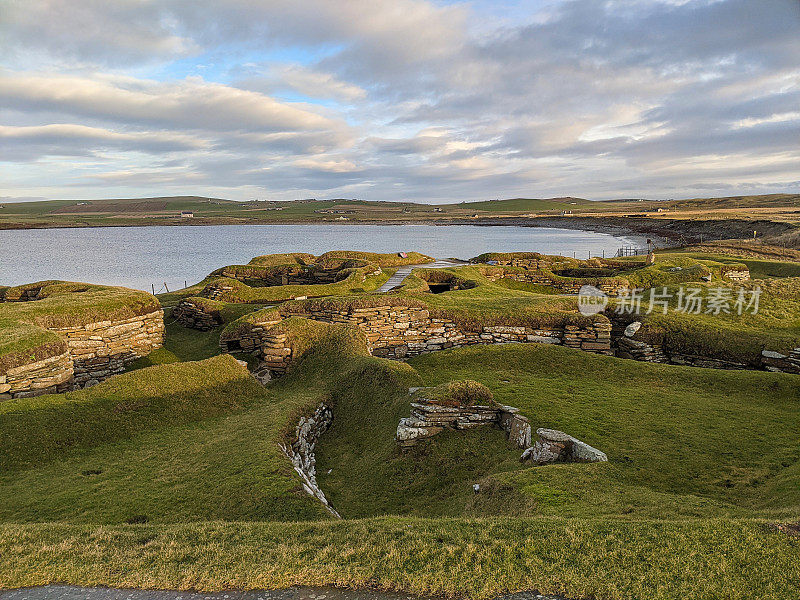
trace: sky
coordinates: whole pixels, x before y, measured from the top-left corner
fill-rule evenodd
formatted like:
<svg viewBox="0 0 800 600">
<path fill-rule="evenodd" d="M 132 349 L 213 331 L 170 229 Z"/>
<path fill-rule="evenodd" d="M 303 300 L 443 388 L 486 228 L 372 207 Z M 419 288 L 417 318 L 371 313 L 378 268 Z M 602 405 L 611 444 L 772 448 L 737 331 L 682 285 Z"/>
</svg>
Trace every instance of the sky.
<svg viewBox="0 0 800 600">
<path fill-rule="evenodd" d="M 236 199 L 348 198 L 439 202 L 516 197 L 679 198 L 800 191 L 800 0 L 475 0 L 471 2 L 409 0 L 0 0 L 0 199 L 81 199 L 175 195 L 195 195 Z"/>
</svg>

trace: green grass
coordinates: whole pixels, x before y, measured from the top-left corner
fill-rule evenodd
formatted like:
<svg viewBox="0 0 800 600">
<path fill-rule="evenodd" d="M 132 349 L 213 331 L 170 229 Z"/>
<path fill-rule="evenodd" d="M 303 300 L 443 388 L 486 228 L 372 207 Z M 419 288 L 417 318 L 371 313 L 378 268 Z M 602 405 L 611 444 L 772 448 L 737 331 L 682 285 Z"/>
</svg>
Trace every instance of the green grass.
<svg viewBox="0 0 800 600">
<path fill-rule="evenodd" d="M 413 593 L 487 598 L 509 590 L 533 589 L 572 597 L 665 599 L 786 598 L 795 590 L 800 567 L 798 540 L 768 529 L 766 521 L 796 521 L 800 515 L 799 378 L 780 374 L 722 371 L 635 363 L 559 347 L 532 345 L 479 346 L 419 356 L 407 364 L 371 358 L 350 330 L 292 319 L 285 326 L 304 345 L 305 358 L 290 375 L 262 388 L 230 357 L 152 367 L 123 375 L 83 392 L 0 403 L 0 553 L 16 557 L 0 563 L 0 588 L 59 582 L 88 585 L 209 590 L 283 587 L 296 584 L 374 587 Z M 402 454 L 392 438 L 399 418 L 409 414 L 408 386 L 433 385 L 472 378 L 487 386 L 498 402 L 519 407 L 533 425 L 560 428 L 608 453 L 610 463 L 532 467 L 518 462 L 520 450 L 510 446 L 499 428 L 445 433 Z M 301 487 L 277 445 L 292 433 L 298 418 L 324 401 L 334 406 L 334 425 L 319 441 L 317 469 L 320 485 L 346 520 L 336 523 Z M 167 341 L 176 352 L 189 341 L 169 338 L 182 331 L 169 329 Z"/>
<path fill-rule="evenodd" d="M 87 390 L 0 403 L 0 521 L 57 521 L 119 523 L 143 514 L 152 522 L 223 520 L 294 520 L 326 518 L 327 511 L 300 490 L 300 483 L 279 447 L 301 416 L 312 410 L 342 380 L 363 363 L 377 360 L 367 356 L 362 343 L 340 327 L 324 326 L 329 334 L 295 372 L 265 389 L 228 354 L 203 361 L 160 365 L 120 375 Z M 391 369 L 409 368 L 386 362 Z"/>
<path fill-rule="evenodd" d="M 251 375 L 228 354 L 198 362 L 167 364 L 111 378 L 91 388 L 60 394 L 0 402 L 0 470 L 5 474 L 44 464 L 70 454 L 75 450 L 96 447 L 162 425 L 167 417 L 173 425 L 191 421 L 198 421 L 243 406 L 249 396 L 262 391 Z M 210 381 L 203 375 L 214 372 L 214 378 Z"/>
<path fill-rule="evenodd" d="M 219 340 L 221 327 L 203 332 L 186 328 L 174 321 L 166 325 L 166 335 L 163 347 L 153 351 L 148 355 L 138 359 L 128 366 L 128 370 L 136 370 L 155 365 L 204 360 L 220 354 Z"/>
<path fill-rule="evenodd" d="M 229 303 L 238 303 L 261 304 L 272 302 L 279 302 L 302 296 L 313 297 L 330 296 L 344 294 L 358 294 L 376 290 L 393 274 L 393 270 L 385 269 L 379 275 L 365 274 L 356 269 L 343 280 L 328 284 L 297 284 L 263 287 L 252 287 L 240 281 L 228 277 L 206 280 L 206 284 L 220 284 L 233 288 L 224 292 L 218 298 L 223 301 Z"/>
<path fill-rule="evenodd" d="M 668 314 L 662 314 L 658 308 L 650 315 L 643 315 L 639 317 L 625 316 L 627 320 L 638 319 L 645 324 L 636 337 L 649 341 L 663 344 L 667 351 L 711 357 L 758 365 L 763 349 L 785 352 L 800 346 L 800 278 L 785 278 L 760 280 L 727 286 L 731 293 L 728 305 L 729 313 L 711 314 L 690 314 L 677 311 L 677 288 L 667 288 L 673 297 Z M 749 294 L 756 286 L 761 289 L 757 313 L 753 314 L 752 309 L 739 315 L 734 303 L 740 289 L 745 289 L 745 300 L 749 299 Z M 702 285 L 694 283 L 687 287 L 699 289 L 702 297 L 707 301 L 712 289 L 720 287 L 716 282 Z M 649 296 L 645 295 L 643 306 L 647 305 Z M 703 311 L 708 310 L 708 304 L 704 300 Z M 616 310 L 612 301 L 610 311 Z"/>
<path fill-rule="evenodd" d="M 670 599 L 781 600 L 796 596 L 800 570 L 800 539 L 773 531 L 768 523 L 800 521 L 800 377 L 782 374 L 728 371 L 639 363 L 548 345 L 524 344 L 481 346 L 431 353 L 401 363 L 370 357 L 355 330 L 294 318 L 280 324 L 301 361 L 289 374 L 263 388 L 230 356 L 218 356 L 220 327 L 206 333 L 184 328 L 168 319 L 165 346 L 133 365 L 135 370 L 83 391 L 0 403 L 0 555 L 15 558 L 0 562 L 0 588 L 50 583 L 195 590 L 279 588 L 297 584 L 366 587 L 429 595 L 487 598 L 509 591 L 533 589 L 575 598 L 665 600 Z M 398 421 L 410 412 L 410 388 L 470 379 L 485 385 L 498 403 L 518 406 L 534 427 L 558 428 L 608 453 L 609 463 L 529 466 L 497 427 L 445 432 L 402 453 L 393 440 Z M 577 318 L 574 298 L 494 285 L 473 265 L 446 271 L 477 286 L 436 295 L 411 290 L 382 296 L 358 293 L 286 304 L 334 307 L 408 303 L 470 323 L 563 323 Z M 793 335 L 799 317 L 797 279 L 760 280 L 766 290 L 761 313 L 743 328 L 733 319 L 674 322 L 669 339 L 721 349 L 747 347 L 767 336 Z M 318 483 L 345 520 L 336 521 L 306 493 L 278 445 L 292 436 L 296 422 L 324 401 L 334 408 L 334 422 L 317 447 Z M 223 303 L 217 307 L 234 325 L 260 318 L 253 305 Z"/>
<path fill-rule="evenodd" d="M 534 427 L 558 428 L 608 453 L 610 462 L 533 468 L 518 462 L 520 451 L 510 446 L 500 430 L 483 429 L 444 433 L 402 455 L 395 446 L 393 436 L 399 417 L 408 415 L 411 398 L 398 382 L 394 395 L 388 391 L 392 384 L 380 379 L 352 380 L 345 388 L 333 393 L 335 419 L 332 428 L 321 440 L 318 453 L 319 480 L 328 497 L 344 517 L 365 517 L 386 514 L 445 516 L 509 514 L 588 517 L 606 515 L 618 518 L 755 517 L 790 518 L 800 516 L 800 444 L 795 433 L 800 427 L 800 378 L 760 372 L 735 372 L 639 363 L 546 345 L 479 346 L 427 354 L 409 361 L 427 386 L 473 377 L 490 388 L 497 402 L 519 407 Z M 477 482 L 490 491 L 487 497 L 475 497 L 470 486 Z"/>
<path fill-rule="evenodd" d="M 577 598 L 671 600 L 784 600 L 796 596 L 800 567 L 798 540 L 771 532 L 762 522 L 735 520 L 613 522 L 599 519 L 492 519 L 488 520 L 384 518 L 342 522 L 286 523 L 210 523 L 185 525 L 100 527 L 63 524 L 0 526 L 0 553 L 14 557 L 14 561 L 0 561 L 0 587 L 32 586 L 55 581 L 129 588 L 197 590 L 285 588 L 294 585 L 330 585 L 393 590 L 435 596 L 464 596 L 484 600 L 509 591 L 532 590 Z"/>
<path fill-rule="evenodd" d="M 668 260 L 675 258 L 689 258 L 699 260 L 709 260 L 725 264 L 745 264 L 750 272 L 751 278 L 756 279 L 793 277 L 800 277 L 800 263 L 782 260 L 771 260 L 714 254 L 695 252 L 659 252 L 658 257 Z"/>
</svg>

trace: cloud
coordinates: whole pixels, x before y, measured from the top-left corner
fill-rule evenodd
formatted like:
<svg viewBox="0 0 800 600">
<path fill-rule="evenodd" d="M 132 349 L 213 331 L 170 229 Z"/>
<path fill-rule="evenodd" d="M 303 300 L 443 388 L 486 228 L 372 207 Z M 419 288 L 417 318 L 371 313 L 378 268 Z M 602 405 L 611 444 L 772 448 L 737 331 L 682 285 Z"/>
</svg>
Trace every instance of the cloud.
<svg viewBox="0 0 800 600">
<path fill-rule="evenodd" d="M 294 91 L 311 98 L 330 98 L 343 102 L 353 102 L 366 98 L 367 92 L 363 88 L 343 81 L 330 73 L 323 72 L 295 64 L 268 66 L 266 75 L 258 75 L 245 78 L 236 81 L 236 86 L 245 89 L 267 93 L 289 90 Z"/>
<path fill-rule="evenodd" d="M 129 78 L 96 78 L 53 75 L 0 74 L 0 99 L 6 107 L 26 112 L 45 111 L 118 123 L 186 129 L 199 129 L 215 131 L 232 131 L 243 130 L 269 132 L 336 128 L 338 124 L 306 106 L 280 102 L 270 96 L 196 78 L 167 83 Z"/>
<path fill-rule="evenodd" d="M 182 134 L 156 132 L 146 133 L 123 133 L 95 127 L 71 124 L 51 124 L 40 126 L 0 126 L 0 160 L 16 161 L 36 159 L 45 156 L 93 156 L 97 151 L 112 150 L 158 154 L 201 149 L 207 145 L 201 140 Z"/>
<path fill-rule="evenodd" d="M 31 184 L 46 157 L 48 178 L 81 184 L 71 165 L 85 164 L 93 183 L 104 181 L 116 194 L 179 191 L 189 183 L 201 194 L 247 197 L 255 193 L 287 197 L 323 193 L 333 196 L 446 200 L 524 195 L 657 196 L 745 190 L 797 190 L 800 130 L 800 4 L 794 0 L 553 0 L 539 12 L 516 8 L 513 19 L 502 19 L 486 0 L 446 4 L 420 0 L 270 0 L 168 0 L 72 1 L 12 1 L 0 29 L 5 70 L 0 72 L 0 159 L 12 164 L 13 195 L 41 196 L 43 189 Z"/>
</svg>

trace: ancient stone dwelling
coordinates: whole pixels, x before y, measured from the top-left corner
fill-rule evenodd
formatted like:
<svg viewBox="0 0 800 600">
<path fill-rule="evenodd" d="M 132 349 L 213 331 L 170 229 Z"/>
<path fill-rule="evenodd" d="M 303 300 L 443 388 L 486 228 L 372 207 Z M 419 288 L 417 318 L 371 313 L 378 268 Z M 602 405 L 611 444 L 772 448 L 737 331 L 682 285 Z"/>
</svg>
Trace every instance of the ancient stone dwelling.
<svg viewBox="0 0 800 600">
<path fill-rule="evenodd" d="M 148 354 L 163 345 L 164 335 L 163 311 L 156 300 L 147 294 L 153 301 L 143 305 L 143 314 L 127 317 L 110 316 L 106 319 L 95 320 L 80 314 L 75 315 L 71 326 L 41 326 L 27 325 L 20 331 L 32 333 L 43 329 L 56 336 L 51 336 L 53 341 L 43 346 L 33 346 L 26 355 L 26 359 L 0 372 L 0 400 L 35 396 L 50 393 L 58 393 L 92 385 L 124 370 L 129 363 Z M 9 308 L 12 302 L 37 302 L 37 295 L 33 288 L 19 295 L 19 299 L 6 300 Z M 145 293 L 131 292 L 137 296 Z"/>
</svg>

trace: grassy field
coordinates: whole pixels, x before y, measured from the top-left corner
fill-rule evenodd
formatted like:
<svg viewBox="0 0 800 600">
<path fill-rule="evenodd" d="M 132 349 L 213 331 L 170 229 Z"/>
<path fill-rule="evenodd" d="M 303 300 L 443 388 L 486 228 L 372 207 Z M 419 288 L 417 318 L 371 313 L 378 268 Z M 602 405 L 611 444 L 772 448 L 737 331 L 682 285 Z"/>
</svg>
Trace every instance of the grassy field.
<svg viewBox="0 0 800 600">
<path fill-rule="evenodd" d="M 549 346 L 517 345 L 471 348 L 425 355 L 405 365 L 368 357 L 338 336 L 318 344 L 298 371 L 265 389 L 254 383 L 234 361 L 220 356 L 232 382 L 197 393 L 209 378 L 210 364 L 167 365 L 134 372 L 89 390 L 80 398 L 113 416 L 137 422 L 138 431 L 123 428 L 115 441 L 75 441 L 55 455 L 31 448 L 10 453 L 7 428 L 0 437 L 9 463 L 0 478 L 0 552 L 16 559 L 0 562 L 0 588 L 64 581 L 78 584 L 188 589 L 269 588 L 297 584 L 367 586 L 411 592 L 484 598 L 521 588 L 593 598 L 790 598 L 800 573 L 799 541 L 769 528 L 767 522 L 797 520 L 800 510 L 797 431 L 800 382 L 792 376 L 646 365 Z M 559 427 L 609 453 L 610 464 L 522 467 L 500 431 L 488 429 L 441 436 L 405 455 L 397 452 L 392 438 L 398 417 L 408 415 L 408 386 L 479 376 L 499 401 L 519 406 L 535 425 Z M 336 523 L 301 490 L 276 445 L 300 415 L 323 398 L 334 404 L 334 426 L 322 439 L 318 461 L 321 485 L 346 520 Z M 163 377 L 175 380 L 178 375 L 188 391 L 117 414 L 121 391 Z M 158 419 L 159 409 L 178 406 L 197 409 L 193 418 Z M 14 400 L 23 416 L 32 409 Z M 482 494 L 472 494 L 473 482 L 481 483 Z M 63 403 L 78 402 L 76 395 L 67 395 Z"/>
<path fill-rule="evenodd" d="M 522 217 L 528 215 L 555 216 L 570 210 L 572 216 L 612 215 L 616 216 L 629 215 L 659 218 L 772 220 L 796 223 L 800 222 L 797 210 L 800 205 L 800 194 L 773 194 L 769 195 L 658 201 L 623 200 L 593 202 L 585 199 L 568 197 L 545 199 L 521 198 L 433 205 L 411 202 L 384 202 L 344 199 L 261 202 L 237 202 L 221 199 L 190 196 L 79 201 L 62 200 L 0 204 L 0 228 L 54 227 L 120 226 L 335 222 L 428 222 L 500 217 Z M 193 218 L 181 218 L 181 211 L 192 211 Z"/>
<path fill-rule="evenodd" d="M 600 519 L 504 518 L 483 520 L 386 518 L 339 522 L 271 523 L 216 523 L 101 527 L 63 524 L 0 525 L 0 552 L 16 560 L 0 562 L 0 587 L 18 587 L 54 581 L 80 581 L 91 585 L 192 590 L 259 589 L 297 585 L 334 585 L 395 590 L 412 593 L 485 599 L 510 591 L 531 589 L 577 598 L 671 600 L 678 598 L 710 600 L 785 600 L 796 596 L 800 567 L 797 539 L 775 534 L 762 522 L 748 520 L 620 521 Z"/>
<path fill-rule="evenodd" d="M 361 336 L 351 329 L 293 318 L 281 323 L 300 362 L 285 376 L 263 387 L 233 357 L 219 354 L 219 337 L 226 324 L 205 333 L 184 328 L 167 317 L 166 345 L 118 376 L 84 391 L 0 402 L 0 557 L 0 589 L 59 582 L 83 585 L 198 590 L 277 588 L 300 584 L 379 588 L 418 594 L 486 599 L 509 591 L 528 590 L 596 600 L 783 600 L 797 596 L 800 578 L 800 539 L 774 529 L 774 524 L 800 522 L 800 376 L 756 371 L 728 371 L 633 362 L 552 345 L 514 344 L 469 347 L 421 355 L 404 363 L 370 357 Z M 447 431 L 402 453 L 393 440 L 398 421 L 410 413 L 410 387 L 435 386 L 468 378 L 487 386 L 496 402 L 518 407 L 534 426 L 561 429 L 608 454 L 609 463 L 529 466 L 499 428 Z M 400 293 L 377 297 L 362 293 L 299 302 L 332 304 L 411 303 L 468 322 L 578 320 L 575 299 L 490 283 L 478 265 L 442 270 L 475 286 L 436 295 L 424 292 L 424 272 L 417 272 Z M 762 312 L 743 327 L 731 319 L 672 322 L 669 335 L 725 351 L 749 347 L 767 335 L 800 333 L 794 264 L 761 258 L 671 252 L 659 255 L 659 265 L 702 265 L 715 276 L 724 265 L 749 261 L 767 293 Z M 336 520 L 306 492 L 278 445 L 292 438 L 297 421 L 323 402 L 333 408 L 334 421 L 317 446 L 317 481 L 344 520 Z M 228 328 L 245 327 L 262 305 L 219 303 Z M 189 290 L 159 297 L 167 309 Z M 657 267 L 638 276 L 651 283 Z"/>
<path fill-rule="evenodd" d="M 680 518 L 692 516 L 736 516 L 789 517 L 800 513 L 800 487 L 777 500 L 787 477 L 798 483 L 800 450 L 795 432 L 800 428 L 800 382 L 797 377 L 758 372 L 730 372 L 637 363 L 545 345 L 506 345 L 498 347 L 473 347 L 424 355 L 408 361 L 428 386 L 456 379 L 476 378 L 491 389 L 498 403 L 517 406 L 534 426 L 564 430 L 609 454 L 609 463 L 563 465 L 537 469 L 518 463 L 519 451 L 508 444 L 502 431 L 447 432 L 404 455 L 397 452 L 392 437 L 400 417 L 409 415 L 409 394 L 388 395 L 386 382 L 352 382 L 352 386 L 334 394 L 336 420 L 320 444 L 318 463 L 321 485 L 338 510 L 345 516 L 363 517 L 387 514 L 411 514 L 417 516 L 484 516 L 500 514 L 591 517 L 603 514 L 626 518 Z M 488 490 L 486 497 L 473 495 L 472 484 L 477 482 Z M 360 427 L 349 426 L 357 419 Z"/>
</svg>

